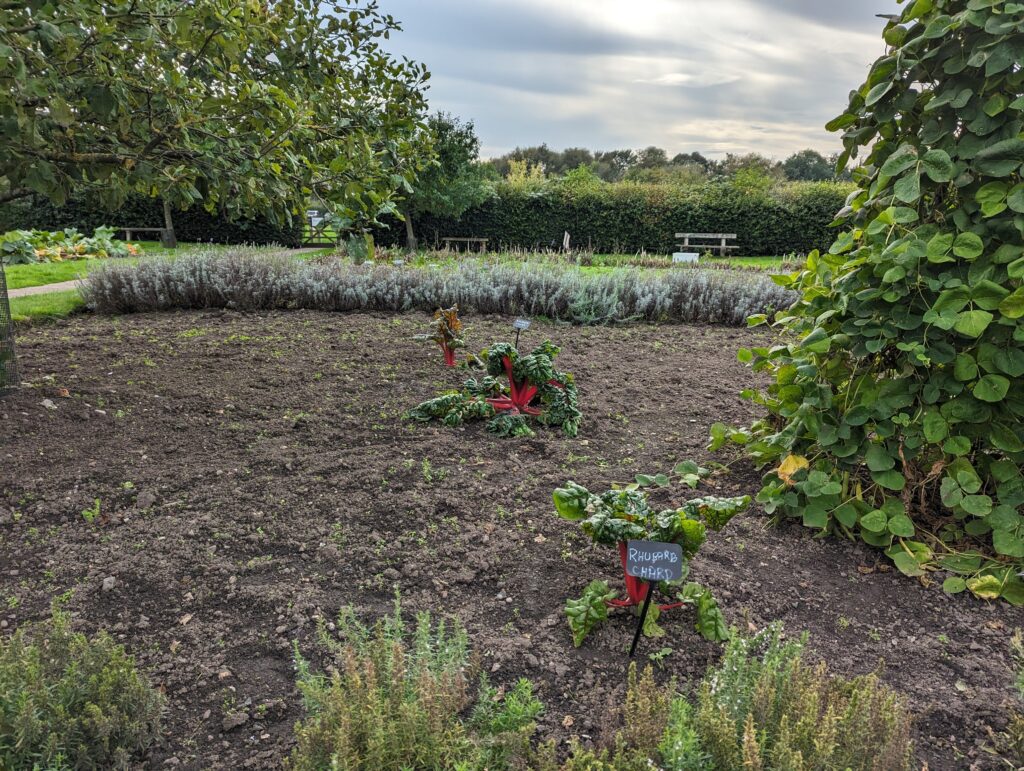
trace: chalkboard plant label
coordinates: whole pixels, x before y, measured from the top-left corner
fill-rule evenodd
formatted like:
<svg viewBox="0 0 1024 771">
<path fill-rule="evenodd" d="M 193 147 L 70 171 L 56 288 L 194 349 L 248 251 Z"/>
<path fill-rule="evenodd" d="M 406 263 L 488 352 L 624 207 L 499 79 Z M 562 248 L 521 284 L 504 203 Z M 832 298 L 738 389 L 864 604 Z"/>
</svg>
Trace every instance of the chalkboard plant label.
<svg viewBox="0 0 1024 771">
<path fill-rule="evenodd" d="M 688 501 L 678 508 L 656 511 L 650 506 L 646 492 L 634 485 L 597 495 L 570 481 L 553 492 L 556 514 L 567 520 L 578 522 L 583 532 L 596 543 L 618 548 L 627 595 L 622 599 L 603 582 L 592 582 L 582 598 L 567 601 L 566 613 L 577 648 L 589 632 L 607 617 L 607 608 L 625 608 L 642 605 L 653 585 L 676 598 L 676 602 L 650 606 L 655 620 L 660 612 L 686 606 L 694 607 L 696 615 L 695 629 L 708 639 L 719 641 L 729 637 L 725 620 L 710 591 L 697 582 L 686 582 L 690 563 L 706 540 L 707 530 L 718 531 L 750 504 L 750 496 L 729 498 L 703 497 Z M 658 628 L 652 622 L 650 630 Z"/>
<path fill-rule="evenodd" d="M 627 542 L 626 575 L 649 582 L 678 581 L 683 578 L 684 557 L 679 544 L 639 540 L 631 540 Z"/>
<path fill-rule="evenodd" d="M 513 328 L 519 332 L 528 330 L 530 328 L 531 324 L 530 320 L 525 319 L 521 318 L 517 318 L 513 323 Z"/>
</svg>

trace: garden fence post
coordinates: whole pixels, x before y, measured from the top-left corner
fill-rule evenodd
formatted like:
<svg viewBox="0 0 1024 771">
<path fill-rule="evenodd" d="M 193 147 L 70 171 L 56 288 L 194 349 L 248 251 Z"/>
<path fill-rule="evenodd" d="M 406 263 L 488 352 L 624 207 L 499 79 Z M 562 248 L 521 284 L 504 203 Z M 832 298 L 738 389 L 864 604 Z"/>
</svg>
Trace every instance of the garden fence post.
<svg viewBox="0 0 1024 771">
<path fill-rule="evenodd" d="M 19 385 L 19 379 L 15 349 L 13 322 L 11 315 L 5 274 L 2 264 L 0 264 L 0 396 Z"/>
</svg>

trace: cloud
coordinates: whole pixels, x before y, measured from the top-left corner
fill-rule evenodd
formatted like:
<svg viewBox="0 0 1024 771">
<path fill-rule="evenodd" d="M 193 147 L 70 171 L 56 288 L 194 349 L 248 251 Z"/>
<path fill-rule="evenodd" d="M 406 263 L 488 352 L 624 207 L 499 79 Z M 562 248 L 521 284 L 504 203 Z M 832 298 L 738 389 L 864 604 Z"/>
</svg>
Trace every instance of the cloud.
<svg viewBox="0 0 1024 771">
<path fill-rule="evenodd" d="M 426 63 L 433 73 L 430 105 L 475 120 L 486 154 L 497 155 L 518 145 L 585 146 L 597 149 L 659 145 L 671 153 L 696 150 L 712 155 L 754 151 L 781 158 L 807 146 L 831 153 L 839 141 L 824 131 L 823 124 L 843 110 L 850 90 L 859 87 L 871 62 L 884 51 L 880 36 L 883 22 L 874 15 L 899 10 L 895 0 L 635 0 L 628 4 L 610 0 L 382 0 L 383 9 L 403 22 L 405 30 L 392 38 L 391 49 Z"/>
<path fill-rule="evenodd" d="M 668 72 L 649 79 L 639 78 L 634 82 L 665 86 L 676 86 L 690 88 L 704 88 L 733 83 L 741 79 L 740 75 L 704 70 L 706 71 L 676 72 Z"/>
</svg>

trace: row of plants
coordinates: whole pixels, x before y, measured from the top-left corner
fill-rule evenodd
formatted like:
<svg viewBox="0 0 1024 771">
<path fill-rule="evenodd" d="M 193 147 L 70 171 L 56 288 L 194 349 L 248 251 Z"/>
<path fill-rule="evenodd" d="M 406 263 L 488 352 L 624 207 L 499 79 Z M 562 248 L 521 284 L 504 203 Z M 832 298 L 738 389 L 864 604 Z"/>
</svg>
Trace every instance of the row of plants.
<svg viewBox="0 0 1024 771">
<path fill-rule="evenodd" d="M 606 185 L 574 184 L 554 180 L 528 189 L 506 182 L 495 183 L 488 198 L 456 218 L 418 214 L 413 217 L 414 229 L 425 242 L 438 243 L 442 237 L 488 237 L 490 246 L 531 249 L 561 246 L 564 232 L 570 233 L 574 244 L 605 253 L 633 253 L 643 251 L 669 253 L 676 250 L 676 232 L 736 232 L 739 254 L 770 255 L 805 254 L 816 248 L 825 248 L 832 239 L 829 226 L 850 190 L 850 185 L 834 183 L 795 183 L 768 190 L 741 190 L 731 185 L 710 183 L 689 188 L 655 184 L 621 183 Z M 393 220 L 388 228 L 375 231 L 375 239 L 381 244 L 403 244 L 404 224 Z"/>
<path fill-rule="evenodd" d="M 673 681 L 657 685 L 649 665 L 641 675 L 631 664 L 625 698 L 599 723 L 606 727 L 598 738 L 570 736 L 567 753 L 551 741 L 536 743 L 535 734 L 544 709 L 530 680 L 522 679 L 501 688 L 491 685 L 470 648 L 465 629 L 456 621 L 435 620 L 424 610 L 409 627 L 396 596 L 394 611 L 367 626 L 347 607 L 330 626 L 323 618 L 304 650 L 294 642 L 294 660 L 306 715 L 295 726 L 296 742 L 289 766 L 295 769 L 423 769 L 577 771 L 625 771 L 655 768 L 684 771 L 855 769 L 909 769 L 915 766 L 911 715 L 905 699 L 881 683 L 878 672 L 850 679 L 830 674 L 826 665 L 807 661 L 807 636 L 787 637 L 778 623 L 748 635 L 730 629 L 721 658 L 687 694 Z M 57 600 L 48 620 L 19 628 L 9 639 L 0 638 L 0 768 L 131 769 L 159 739 L 167 700 L 138 670 L 132 658 L 103 631 L 90 638 L 74 630 Z M 1006 731 L 993 733 L 987 750 L 1014 768 L 1024 763 L 1024 647 L 1019 632 L 1013 642 L 1019 703 L 1010 709 Z M 700 474 L 688 466 L 678 475 L 685 480 Z"/>
<path fill-rule="evenodd" d="M 200 251 L 171 260 L 150 258 L 133 266 L 109 263 L 90 273 L 84 288 L 86 301 L 99 312 L 119 313 L 219 307 L 243 310 L 308 309 L 339 312 L 364 310 L 433 312 L 456 304 L 466 312 L 543 317 L 582 325 L 632 321 L 701 322 L 742 326 L 750 315 L 788 307 L 796 297 L 763 274 L 722 271 L 652 271 L 621 269 L 594 275 L 566 266 L 533 264 L 527 265 L 468 260 L 453 266 L 353 266 L 343 262 L 309 263 L 285 257 L 273 258 L 264 250 L 240 247 L 217 253 Z"/>
<path fill-rule="evenodd" d="M 786 640 L 778 625 L 751 636 L 733 636 L 717 666 L 711 668 L 692 696 L 681 695 L 674 684 L 656 685 L 650 666 L 642 673 L 631 665 L 625 699 L 604 722 L 615 727 L 592 747 L 573 737 L 565 758 L 553 742 L 537 744 L 532 740 L 544 708 L 529 680 L 523 679 L 500 691 L 481 675 L 474 693 L 477 671 L 463 627 L 418 614 L 414 628 L 408 630 L 396 601 L 395 612 L 367 628 L 348 610 L 339 614 L 334 633 L 321 622 L 314 651 L 317 658 L 335 664 L 329 675 L 317 671 L 296 645 L 295 655 L 307 716 L 296 726 L 297 744 L 291 759 L 296 771 L 327 769 L 502 769 L 527 768 L 543 770 L 718 769 L 912 769 L 914 756 L 907 702 L 870 675 L 849 680 L 830 676 L 824 665 L 814 666 L 805 660 L 804 639 Z"/>
<path fill-rule="evenodd" d="M 113 238 L 116 228 L 102 226 L 96 228 L 92 237 L 88 237 L 73 228 L 55 231 L 33 230 L 13 230 L 0 235 L 0 264 L 9 265 L 29 264 L 33 263 L 135 256 L 141 253 L 140 247 Z"/>
<path fill-rule="evenodd" d="M 813 666 L 805 661 L 804 638 L 787 641 L 777 625 L 751 636 L 734 636 L 691 697 L 679 693 L 674 682 L 658 686 L 649 667 L 641 674 L 631 666 L 625 700 L 604 722 L 617 727 L 591 747 L 573 737 L 567 759 L 561 760 L 554 742 L 535 742 L 537 723 L 545 708 L 526 678 L 499 690 L 480 674 L 464 629 L 456 622 L 436 621 L 421 611 L 410 629 L 396 600 L 394 612 L 367 627 L 348 608 L 339 614 L 332 632 L 322 620 L 306 654 L 295 643 L 294 658 L 306 715 L 297 723 L 292 769 L 491 769 L 619 769 L 723 769 L 910 768 L 913 760 L 909 713 L 904 700 L 870 675 L 849 680 L 830 676 L 823 665 Z M 68 617 L 56 607 L 51 619 L 19 630 L 0 646 L 0 765 L 13 769 L 128 769 L 159 739 L 166 700 L 138 671 L 132 658 L 103 632 L 91 638 L 71 630 Z M 329 675 L 306 658 L 331 664 Z"/>
</svg>

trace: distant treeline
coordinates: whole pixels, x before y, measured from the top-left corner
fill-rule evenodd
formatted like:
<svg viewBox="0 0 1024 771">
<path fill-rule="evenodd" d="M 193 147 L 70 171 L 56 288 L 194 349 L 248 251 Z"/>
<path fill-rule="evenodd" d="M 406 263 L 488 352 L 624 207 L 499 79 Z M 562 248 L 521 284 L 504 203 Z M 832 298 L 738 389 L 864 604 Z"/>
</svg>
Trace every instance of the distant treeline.
<svg viewBox="0 0 1024 771">
<path fill-rule="evenodd" d="M 525 163 L 528 169 L 537 169 L 547 176 L 560 176 L 583 166 L 606 182 L 627 181 L 692 184 L 713 180 L 727 180 L 739 177 L 762 177 L 771 181 L 808 181 L 849 180 L 848 172 L 835 172 L 836 156 L 827 157 L 812 149 L 802 150 L 779 162 L 756 153 L 730 154 L 719 160 L 709 159 L 699 152 L 680 153 L 670 157 L 664 149 L 654 146 L 639 150 L 629 149 L 598 151 L 575 147 L 558 151 L 542 145 L 520 148 L 485 163 L 493 168 L 499 178 L 514 173 L 515 163 Z"/>
</svg>

